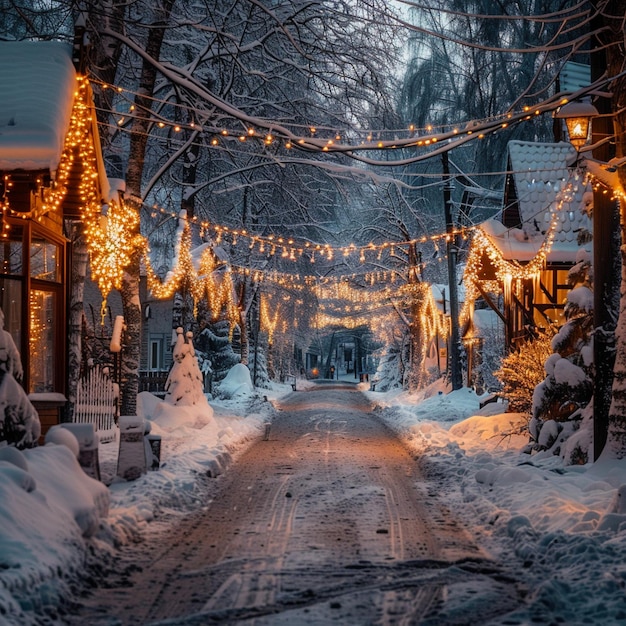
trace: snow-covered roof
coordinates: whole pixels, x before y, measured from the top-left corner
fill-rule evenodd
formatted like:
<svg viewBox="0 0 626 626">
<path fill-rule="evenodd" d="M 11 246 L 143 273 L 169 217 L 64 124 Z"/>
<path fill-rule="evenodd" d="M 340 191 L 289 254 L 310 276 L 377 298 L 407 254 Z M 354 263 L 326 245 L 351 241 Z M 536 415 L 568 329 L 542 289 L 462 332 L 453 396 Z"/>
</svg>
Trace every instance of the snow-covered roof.
<svg viewBox="0 0 626 626">
<path fill-rule="evenodd" d="M 528 261 L 536 255 L 545 238 L 545 233 L 550 224 L 552 210 L 558 207 L 559 224 L 554 235 L 554 243 L 547 260 L 554 262 L 572 262 L 579 247 L 577 240 L 580 229 L 592 230 L 591 220 L 580 209 L 587 200 L 586 191 L 579 174 L 568 165 L 576 159 L 576 151 L 568 142 L 546 143 L 511 141 L 508 145 L 509 164 L 511 168 L 511 181 L 515 188 L 522 228 L 507 229 L 500 223 L 490 220 L 482 226 L 506 259 Z"/>
<path fill-rule="evenodd" d="M 66 133 L 68 129 L 76 87 L 76 72 L 71 58 L 72 49 L 69 44 L 55 41 L 0 42 L 0 83 L 2 87 L 2 96 L 0 100 L 0 171 L 20 169 L 29 170 L 49 169 L 53 172 L 57 167 L 61 157 Z"/>
</svg>

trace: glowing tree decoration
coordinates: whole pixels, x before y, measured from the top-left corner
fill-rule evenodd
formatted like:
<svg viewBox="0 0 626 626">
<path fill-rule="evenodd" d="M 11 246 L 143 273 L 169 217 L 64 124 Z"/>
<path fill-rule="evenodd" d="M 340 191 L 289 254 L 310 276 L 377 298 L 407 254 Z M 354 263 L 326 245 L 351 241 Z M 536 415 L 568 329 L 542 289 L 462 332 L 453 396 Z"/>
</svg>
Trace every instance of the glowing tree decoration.
<svg viewBox="0 0 626 626">
<path fill-rule="evenodd" d="M 188 293 L 194 298 L 194 315 L 196 314 L 197 304 L 200 299 L 206 298 L 213 322 L 223 316 L 230 322 L 231 335 L 240 318 L 240 314 L 233 297 L 234 288 L 230 269 L 225 263 L 218 261 L 211 246 L 206 246 L 201 254 L 196 268 L 191 249 L 192 240 L 189 222 L 185 218 L 185 212 L 182 210 L 178 238 L 176 244 L 174 266 L 168 273 L 162 282 L 158 277 L 151 266 L 148 254 L 145 260 L 148 286 L 153 295 L 159 299 L 171 299 L 178 290 Z"/>
<path fill-rule="evenodd" d="M 543 240 L 535 256 L 528 263 L 522 264 L 514 259 L 506 260 L 501 251 L 480 227 L 475 230 L 464 274 L 464 283 L 466 290 L 465 302 L 460 315 L 462 322 L 472 319 L 474 303 L 480 294 L 477 286 L 481 283 L 483 291 L 495 293 L 503 291 L 505 307 L 512 303 L 512 296 L 520 291 L 523 281 L 530 280 L 535 286 L 535 293 L 539 293 L 539 282 L 542 270 L 546 268 L 546 260 L 552 248 L 559 223 L 560 212 L 565 203 L 571 202 L 574 189 L 574 185 L 570 182 L 558 195 L 550 208 L 550 223 Z M 480 278 L 484 274 L 483 259 L 487 258 L 495 273 L 495 280 L 484 281 Z"/>
</svg>

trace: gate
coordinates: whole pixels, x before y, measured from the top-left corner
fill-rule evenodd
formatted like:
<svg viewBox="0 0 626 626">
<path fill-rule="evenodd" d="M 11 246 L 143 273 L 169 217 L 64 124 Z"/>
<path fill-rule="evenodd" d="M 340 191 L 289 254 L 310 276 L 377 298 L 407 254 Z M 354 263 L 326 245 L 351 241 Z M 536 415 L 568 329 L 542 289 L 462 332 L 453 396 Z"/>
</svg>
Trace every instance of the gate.
<svg viewBox="0 0 626 626">
<path fill-rule="evenodd" d="M 103 368 L 95 365 L 79 382 L 77 392 L 77 397 L 74 415 L 74 423 L 92 423 L 101 443 L 115 441 L 117 428 L 115 421 L 117 409 L 118 388 L 108 373 L 108 368 Z"/>
</svg>

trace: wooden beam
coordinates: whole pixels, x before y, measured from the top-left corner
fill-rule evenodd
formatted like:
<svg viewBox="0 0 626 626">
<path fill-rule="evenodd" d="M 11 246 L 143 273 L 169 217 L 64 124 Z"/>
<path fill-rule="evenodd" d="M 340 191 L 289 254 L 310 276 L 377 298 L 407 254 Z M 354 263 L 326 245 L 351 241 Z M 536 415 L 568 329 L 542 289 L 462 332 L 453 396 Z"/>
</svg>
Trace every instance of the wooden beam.
<svg viewBox="0 0 626 626">
<path fill-rule="evenodd" d="M 476 283 L 476 286 L 479 292 L 485 301 L 492 310 L 494 310 L 504 323 L 506 324 L 506 318 L 496 305 L 488 294 L 481 287 L 480 283 Z"/>
</svg>

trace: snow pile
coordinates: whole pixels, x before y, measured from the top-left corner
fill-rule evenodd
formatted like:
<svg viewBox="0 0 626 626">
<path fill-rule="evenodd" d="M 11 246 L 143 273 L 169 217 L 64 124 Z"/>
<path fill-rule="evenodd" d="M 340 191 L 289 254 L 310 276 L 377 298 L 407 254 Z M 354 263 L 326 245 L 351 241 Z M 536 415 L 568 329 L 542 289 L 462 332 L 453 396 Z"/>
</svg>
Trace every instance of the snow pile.
<svg viewBox="0 0 626 626">
<path fill-rule="evenodd" d="M 50 439 L 69 445 L 51 443 L 25 451 L 6 446 L 0 449 L 0 618 L 2 626 L 28 626 L 38 624 L 63 624 L 63 610 L 85 577 L 85 567 L 90 564 L 101 569 L 115 548 L 136 540 L 160 510 L 174 516 L 204 504 L 200 476 L 213 477 L 226 470 L 234 456 L 252 442 L 259 439 L 273 409 L 270 402 L 250 408 L 251 399 L 209 404 L 201 412 L 192 406 L 173 406 L 148 393 L 141 393 L 138 398 L 138 414 L 149 421 L 151 433 L 162 434 L 161 462 L 159 471 L 150 471 L 133 481 L 126 481 L 116 477 L 119 445 L 114 442 L 100 445 L 98 450 L 102 479 L 106 485 L 87 476 L 78 463 L 76 456 L 76 437 L 66 428 L 51 429 Z"/>
<path fill-rule="evenodd" d="M 138 397 L 145 407 L 145 417 L 162 430 L 169 433 L 173 433 L 182 428 L 191 428 L 200 429 L 212 423 L 214 414 L 213 410 L 208 402 L 204 406 L 200 403 L 190 406 L 183 405 L 175 406 L 166 401 L 162 401 L 147 392 L 141 392 Z M 158 434 L 162 434 L 153 428 L 152 432 Z"/>
<path fill-rule="evenodd" d="M 436 480 L 438 494 L 475 535 L 478 543 L 487 549 L 509 574 L 529 591 L 525 604 L 507 618 L 507 623 L 619 624 L 626 621 L 624 594 L 626 574 L 626 460 L 582 465 L 565 465 L 562 458 L 546 451 L 531 455 L 521 452 L 527 448 L 528 434 L 524 430 L 525 415 L 495 412 L 503 405 L 496 402 L 479 409 L 480 399 L 472 390 L 462 389 L 443 396 L 438 396 L 368 393 L 383 418 L 419 457 L 427 479 Z"/>
<path fill-rule="evenodd" d="M 267 417 L 273 409 L 269 402 L 264 405 L 266 415 L 262 415 L 249 399 L 222 403 L 215 401 L 208 405 L 209 413 L 191 406 L 172 406 L 146 391 L 138 395 L 138 413 L 149 421 L 151 434 L 160 435 L 162 440 L 160 470 L 146 473 L 135 481 L 127 482 L 114 479 L 111 485 L 111 511 L 109 515 L 110 531 L 115 542 L 124 541 L 154 518 L 157 510 L 161 507 L 180 509 L 179 513 L 198 504 L 200 496 L 198 476 L 214 477 L 226 470 L 235 455 L 250 443 L 260 437 Z M 101 455 L 104 478 L 114 476 L 117 457 L 117 448 L 104 445 L 100 450 L 107 455 Z"/>
<path fill-rule="evenodd" d="M 247 366 L 242 364 L 235 364 L 229 371 L 225 378 L 219 383 L 219 396 L 224 399 L 230 399 L 239 396 L 244 396 L 251 395 L 254 391 L 254 387 L 252 383 L 250 372 Z"/>
<path fill-rule="evenodd" d="M 26 611 L 33 608 L 45 598 L 47 603 L 52 604 L 69 591 L 63 577 L 78 576 L 83 565 L 88 543 L 107 515 L 109 504 L 109 491 L 103 484 L 87 476 L 80 467 L 75 454 L 66 445 L 51 444 L 21 452 L 13 447 L 0 448 L 0 586 L 0 623 L 28 624 L 29 620 L 23 615 L 20 603 Z M 1 621 L 4 610 L 16 616 L 16 621 Z"/>
<path fill-rule="evenodd" d="M 23 388 L 12 375 L 0 368 L 0 441 L 7 442 L 21 449 L 35 446 L 41 433 L 41 426 L 38 414 Z"/>
</svg>

